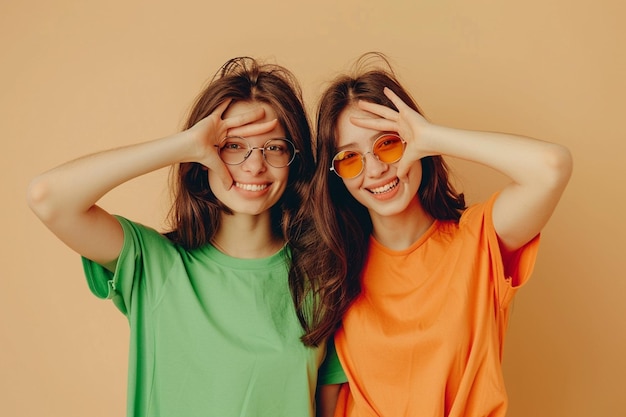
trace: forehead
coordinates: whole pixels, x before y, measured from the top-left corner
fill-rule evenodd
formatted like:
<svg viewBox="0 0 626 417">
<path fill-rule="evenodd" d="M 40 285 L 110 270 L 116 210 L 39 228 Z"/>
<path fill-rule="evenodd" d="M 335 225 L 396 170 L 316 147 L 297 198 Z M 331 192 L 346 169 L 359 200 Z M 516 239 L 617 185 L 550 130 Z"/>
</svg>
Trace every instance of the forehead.
<svg viewBox="0 0 626 417">
<path fill-rule="evenodd" d="M 350 105 L 341 112 L 337 120 L 335 129 L 336 147 L 354 146 L 361 145 L 359 144 L 369 145 L 374 138 L 378 137 L 382 133 L 379 131 L 365 128 L 353 125 L 350 119 L 351 117 L 364 118 L 379 118 L 379 117 L 363 110 L 354 105 Z"/>
<path fill-rule="evenodd" d="M 246 113 L 259 108 L 260 107 L 265 110 L 264 117 L 257 120 L 251 123 L 261 123 L 270 121 L 279 118 L 276 112 L 270 104 L 254 101 L 239 101 L 231 104 L 221 118 L 225 119 Z M 266 140 L 271 138 L 282 137 L 286 136 L 286 132 L 280 121 L 274 129 L 264 134 L 255 136 L 247 136 L 248 140 L 257 137 L 262 140 Z"/>
</svg>

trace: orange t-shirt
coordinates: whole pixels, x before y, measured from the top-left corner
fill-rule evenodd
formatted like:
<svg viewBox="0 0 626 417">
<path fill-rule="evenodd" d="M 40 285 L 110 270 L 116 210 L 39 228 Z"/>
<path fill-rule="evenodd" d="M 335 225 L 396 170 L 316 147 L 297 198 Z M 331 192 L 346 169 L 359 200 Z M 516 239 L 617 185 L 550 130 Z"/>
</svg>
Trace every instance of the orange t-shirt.
<svg viewBox="0 0 626 417">
<path fill-rule="evenodd" d="M 539 241 L 539 235 L 522 248 L 508 266 L 509 276 L 505 276 L 497 238 L 491 217 L 495 194 L 488 202 L 469 207 L 463 214 L 459 223 L 436 221 L 422 237 L 406 250 L 394 251 L 384 247 L 372 238 L 362 280 L 362 292 L 348 311 L 335 337 L 337 354 L 349 381 L 341 389 L 335 416 L 366 417 L 374 416 L 457 417 L 502 416 L 506 414 L 507 398 L 501 367 L 503 344 L 512 299 L 518 288 L 529 278 L 535 262 Z"/>
</svg>

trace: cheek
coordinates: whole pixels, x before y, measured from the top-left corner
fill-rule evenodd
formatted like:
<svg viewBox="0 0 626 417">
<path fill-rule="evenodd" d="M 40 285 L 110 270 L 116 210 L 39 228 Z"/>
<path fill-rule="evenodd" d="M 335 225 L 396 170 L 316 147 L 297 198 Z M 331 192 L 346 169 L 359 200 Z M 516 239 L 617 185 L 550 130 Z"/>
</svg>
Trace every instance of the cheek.
<svg viewBox="0 0 626 417">
<path fill-rule="evenodd" d="M 271 171 L 271 175 L 275 183 L 280 183 L 285 185 L 288 183 L 289 179 L 289 175 L 290 171 L 288 167 L 286 168 L 276 168 L 269 166 L 267 167 L 272 170 Z"/>
<path fill-rule="evenodd" d="M 344 185 L 347 190 L 352 196 L 356 198 L 358 196 L 362 181 L 359 180 L 359 176 L 357 178 L 349 180 L 343 180 Z"/>
</svg>

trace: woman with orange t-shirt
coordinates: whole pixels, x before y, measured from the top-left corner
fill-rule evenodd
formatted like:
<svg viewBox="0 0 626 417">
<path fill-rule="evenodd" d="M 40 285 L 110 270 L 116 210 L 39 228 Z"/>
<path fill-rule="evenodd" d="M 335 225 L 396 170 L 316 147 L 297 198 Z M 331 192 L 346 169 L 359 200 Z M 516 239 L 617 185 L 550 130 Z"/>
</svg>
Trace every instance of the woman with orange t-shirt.
<svg viewBox="0 0 626 417">
<path fill-rule="evenodd" d="M 373 55 L 388 66 L 368 68 L 337 78 L 321 96 L 317 124 L 317 174 L 315 180 L 314 211 L 324 238 L 318 255 L 330 265 L 337 283 L 345 292 L 343 321 L 335 336 L 336 355 L 331 348 L 320 374 L 320 415 L 371 417 L 505 416 L 508 403 L 501 367 L 503 344 L 511 301 L 532 272 L 538 248 L 540 232 L 552 214 L 569 179 L 572 167 L 571 155 L 564 146 L 514 135 L 463 130 L 437 125 L 425 119 L 407 91 L 398 82 L 383 55 L 367 53 L 358 63 L 367 64 Z M 453 188 L 443 156 L 455 157 L 488 166 L 508 176 L 511 182 L 485 202 L 466 207 L 464 196 Z"/>
</svg>

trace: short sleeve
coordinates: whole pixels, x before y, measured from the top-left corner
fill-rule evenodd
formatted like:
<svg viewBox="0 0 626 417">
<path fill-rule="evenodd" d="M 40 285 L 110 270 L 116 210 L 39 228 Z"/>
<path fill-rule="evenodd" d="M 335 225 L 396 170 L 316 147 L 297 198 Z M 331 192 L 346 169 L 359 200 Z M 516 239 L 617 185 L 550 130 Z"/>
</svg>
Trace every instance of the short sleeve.
<svg viewBox="0 0 626 417">
<path fill-rule="evenodd" d="M 540 240 L 540 234 L 520 248 L 509 261 L 506 269 L 504 265 L 498 239 L 493 222 L 493 206 L 499 193 L 495 193 L 490 199 L 483 203 L 471 207 L 465 212 L 461 221 L 465 227 L 472 229 L 479 237 L 480 246 L 487 251 L 490 258 L 492 274 L 500 307 L 505 307 L 509 305 L 516 293 L 529 279 L 533 271 L 538 252 Z"/>
<path fill-rule="evenodd" d="M 113 273 L 103 266 L 87 258 L 82 258 L 83 267 L 89 288 L 93 294 L 100 298 L 111 299 L 116 306 L 123 314 L 128 315 L 140 288 L 148 295 L 155 293 L 157 288 L 162 285 L 164 278 L 164 272 L 170 269 L 172 256 L 176 252 L 171 242 L 155 230 L 133 222 L 120 216 L 115 216 L 123 228 L 124 236 L 124 243 Z M 145 282 L 145 275 L 150 275 L 149 282 Z"/>
<path fill-rule="evenodd" d="M 325 358 L 319 369 L 318 376 L 318 385 L 340 384 L 347 382 L 347 378 L 339 360 L 334 343 L 334 338 L 331 337 L 327 344 L 327 349 Z"/>
</svg>

